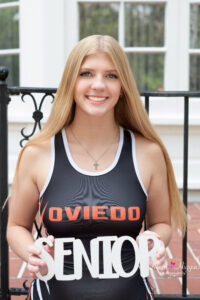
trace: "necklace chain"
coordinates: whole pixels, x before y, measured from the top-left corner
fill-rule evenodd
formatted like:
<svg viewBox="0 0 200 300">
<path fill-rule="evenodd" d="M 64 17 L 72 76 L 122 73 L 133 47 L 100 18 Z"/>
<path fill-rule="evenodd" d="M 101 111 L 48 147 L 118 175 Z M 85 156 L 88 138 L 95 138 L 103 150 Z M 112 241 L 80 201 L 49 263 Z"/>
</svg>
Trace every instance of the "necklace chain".
<svg viewBox="0 0 200 300">
<path fill-rule="evenodd" d="M 117 133 L 112 140 L 112 142 L 110 144 L 104 151 L 97 159 L 93 157 L 93 156 L 88 150 L 80 141 L 77 137 L 72 130 L 71 126 L 70 129 L 73 136 L 78 143 L 88 154 L 93 160 L 94 161 L 93 165 L 96 171 L 98 169 L 99 165 L 99 161 L 105 154 L 110 148 L 111 146 L 118 134 L 118 130 L 117 129 Z"/>
</svg>

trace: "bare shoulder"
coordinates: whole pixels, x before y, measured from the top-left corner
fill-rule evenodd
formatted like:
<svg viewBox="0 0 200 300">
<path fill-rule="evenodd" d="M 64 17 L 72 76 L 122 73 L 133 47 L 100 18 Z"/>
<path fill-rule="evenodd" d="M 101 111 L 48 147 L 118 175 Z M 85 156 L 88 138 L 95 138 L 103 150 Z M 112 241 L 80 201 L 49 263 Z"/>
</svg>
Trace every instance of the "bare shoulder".
<svg viewBox="0 0 200 300">
<path fill-rule="evenodd" d="M 166 168 L 166 164 L 163 151 L 160 145 L 159 144 L 152 141 L 137 133 L 134 133 L 135 138 L 136 142 L 136 151 L 137 159 L 139 167 L 141 174 L 144 179 L 144 185 L 146 181 L 146 186 L 148 190 L 150 184 L 151 178 L 158 175 L 164 177 L 166 176 L 167 169 Z"/>
<path fill-rule="evenodd" d="M 34 162 L 34 163 L 38 160 L 43 156 L 49 153 L 50 153 L 50 142 L 49 140 L 36 144 L 32 144 L 25 147 L 22 154 L 21 159 L 22 163 L 25 162 L 30 162 L 28 163 Z"/>
<path fill-rule="evenodd" d="M 40 169 L 42 173 L 43 168 L 48 168 L 48 166 L 50 158 L 50 140 L 49 140 L 36 144 L 28 145 L 28 146 L 24 148 L 20 161 L 19 168 L 19 172 L 25 173 L 30 176 L 37 180 L 38 175 Z"/>
<path fill-rule="evenodd" d="M 9 224 L 16 224 L 24 227 L 31 231 L 34 218 L 38 210 L 38 199 L 40 190 L 38 184 L 41 180 L 41 176 L 43 176 L 44 169 L 48 167 L 48 158 L 50 151 L 50 145 L 49 141 L 34 145 L 29 145 L 24 148 L 21 155 L 18 168 L 16 174 L 16 176 L 12 185 L 12 193 L 10 201 L 9 210 Z"/>
<path fill-rule="evenodd" d="M 164 159 L 164 156 L 163 151 L 161 147 L 158 143 L 152 141 L 146 138 L 140 134 L 136 133 L 134 133 L 135 138 L 137 147 L 139 151 L 140 151 L 146 155 L 148 155 L 149 158 L 154 160 L 159 161 Z"/>
</svg>

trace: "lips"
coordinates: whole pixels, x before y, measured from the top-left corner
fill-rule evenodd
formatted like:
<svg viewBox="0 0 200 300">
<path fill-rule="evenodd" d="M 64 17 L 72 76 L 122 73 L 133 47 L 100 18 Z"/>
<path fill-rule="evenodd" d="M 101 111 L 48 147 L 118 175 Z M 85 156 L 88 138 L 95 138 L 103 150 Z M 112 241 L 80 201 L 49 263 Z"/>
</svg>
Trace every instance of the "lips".
<svg viewBox="0 0 200 300">
<path fill-rule="evenodd" d="M 94 102 L 103 102 L 109 98 L 105 96 L 95 96 L 97 95 L 93 96 L 88 96 L 90 95 L 86 96 L 87 99 Z"/>
</svg>

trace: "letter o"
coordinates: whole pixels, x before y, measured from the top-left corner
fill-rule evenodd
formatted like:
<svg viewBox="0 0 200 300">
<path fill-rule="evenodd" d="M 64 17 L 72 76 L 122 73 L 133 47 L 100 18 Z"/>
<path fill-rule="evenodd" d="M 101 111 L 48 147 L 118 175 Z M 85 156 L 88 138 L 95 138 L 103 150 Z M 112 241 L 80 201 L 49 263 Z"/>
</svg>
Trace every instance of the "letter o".
<svg viewBox="0 0 200 300">
<path fill-rule="evenodd" d="M 140 208 L 138 207 L 129 207 L 128 210 L 128 219 L 131 221 L 136 221 L 140 219 Z M 135 210 L 136 215 L 134 218 L 133 213 Z"/>
<path fill-rule="evenodd" d="M 130 277 L 133 275 L 134 275 L 138 268 L 139 267 L 140 257 L 139 249 L 135 240 L 129 236 L 122 236 L 115 241 L 112 248 L 112 263 L 115 270 L 121 277 L 126 277 L 124 278 Z M 135 264 L 133 268 L 130 272 L 125 272 L 122 265 L 121 258 L 121 251 L 124 241 L 130 241 L 130 242 L 133 246 L 133 248 L 135 252 Z"/>
<path fill-rule="evenodd" d="M 58 207 L 50 207 L 49 210 L 49 220 L 52 221 L 56 222 L 61 221 L 62 221 L 62 208 Z M 54 212 L 56 212 L 56 218 L 54 218 Z"/>
</svg>

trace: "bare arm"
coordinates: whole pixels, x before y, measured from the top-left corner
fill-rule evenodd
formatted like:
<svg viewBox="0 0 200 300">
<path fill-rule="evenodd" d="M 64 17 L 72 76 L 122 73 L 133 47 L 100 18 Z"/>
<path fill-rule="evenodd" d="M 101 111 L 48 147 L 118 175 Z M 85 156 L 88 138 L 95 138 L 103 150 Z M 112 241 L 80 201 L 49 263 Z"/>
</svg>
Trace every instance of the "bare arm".
<svg viewBox="0 0 200 300">
<path fill-rule="evenodd" d="M 168 189 L 167 176 L 167 171 L 163 153 L 161 149 L 158 145 L 155 144 L 150 147 L 152 148 L 150 152 L 151 159 L 152 165 L 152 174 L 148 191 L 147 211 L 146 218 L 148 231 L 149 230 L 157 233 L 166 246 L 169 244 L 172 234 L 171 223 L 170 206 Z"/>
<path fill-rule="evenodd" d="M 38 202 L 39 192 L 35 181 L 34 174 L 35 169 L 34 164 L 36 157 L 36 152 L 34 148 L 29 147 L 24 150 L 23 156 L 22 155 L 16 180 L 13 185 L 11 198 L 9 200 L 9 214 L 7 230 L 7 238 L 10 245 L 14 252 L 24 260 L 28 261 L 29 254 L 28 251 L 28 247 L 33 244 L 34 241 L 31 233 L 32 229 L 33 222 L 38 209 Z"/>
<path fill-rule="evenodd" d="M 44 275 L 47 271 L 46 263 L 40 258 L 41 251 L 34 244 L 34 240 L 32 236 L 32 227 L 38 208 L 39 191 L 44 184 L 46 177 L 49 164 L 50 146 L 48 141 L 42 145 L 38 146 L 30 146 L 25 149 L 22 155 L 16 179 L 13 185 L 11 197 L 9 201 L 9 216 L 7 230 L 7 238 L 10 245 L 14 252 L 25 261 L 28 263 L 27 267 L 34 279 L 36 277 L 36 273 L 40 271 Z M 47 236 L 52 242 L 52 247 L 46 245 L 45 250 L 49 252 L 53 256 L 54 240 L 53 236 Z"/>
<path fill-rule="evenodd" d="M 159 145 L 148 141 L 143 138 L 138 138 L 139 149 L 138 153 L 140 160 L 141 174 L 143 171 L 143 178 L 147 188 L 148 196 L 147 206 L 146 213 L 146 220 L 147 230 L 142 233 L 147 235 L 152 234 L 161 240 L 161 244 L 157 252 L 156 257 L 156 267 L 151 260 L 150 261 L 150 266 L 159 268 L 160 272 L 167 273 L 166 254 L 166 248 L 170 241 L 172 233 L 171 224 L 171 220 L 170 205 L 168 189 L 167 176 L 167 170 L 165 161 L 164 156 L 162 150 Z M 153 241 L 149 239 L 149 249 L 153 248 Z"/>
</svg>

